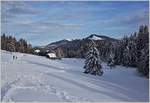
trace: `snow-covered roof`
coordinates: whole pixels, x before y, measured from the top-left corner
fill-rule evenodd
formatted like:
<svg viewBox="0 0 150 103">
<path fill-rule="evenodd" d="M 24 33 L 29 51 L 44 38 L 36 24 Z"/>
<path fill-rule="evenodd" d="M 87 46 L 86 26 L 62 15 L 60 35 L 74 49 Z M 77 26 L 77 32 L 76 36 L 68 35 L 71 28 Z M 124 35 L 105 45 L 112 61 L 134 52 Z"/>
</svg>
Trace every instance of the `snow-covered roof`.
<svg viewBox="0 0 150 103">
<path fill-rule="evenodd" d="M 102 38 L 94 35 L 95 36 L 93 36 L 89 39 L 96 40 L 104 40 Z"/>
<path fill-rule="evenodd" d="M 46 50 L 46 52 L 49 52 L 49 50 Z"/>
<path fill-rule="evenodd" d="M 52 58 L 55 58 L 56 56 L 56 54 L 54 53 L 48 53 L 47 55 Z"/>
<path fill-rule="evenodd" d="M 33 52 L 39 53 L 40 51 L 41 50 L 37 49 Z"/>
</svg>

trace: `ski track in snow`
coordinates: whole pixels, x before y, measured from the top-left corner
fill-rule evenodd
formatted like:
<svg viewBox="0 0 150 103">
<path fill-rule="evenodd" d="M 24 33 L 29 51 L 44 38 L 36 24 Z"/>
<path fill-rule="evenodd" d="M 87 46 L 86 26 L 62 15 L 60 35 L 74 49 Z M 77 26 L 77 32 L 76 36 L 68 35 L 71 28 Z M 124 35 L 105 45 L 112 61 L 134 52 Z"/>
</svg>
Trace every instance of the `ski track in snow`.
<svg viewBox="0 0 150 103">
<path fill-rule="evenodd" d="M 83 82 L 82 84 L 80 82 L 75 81 L 68 78 L 66 78 L 56 75 L 53 73 L 54 74 L 50 73 L 46 73 L 47 75 L 52 76 L 56 78 L 60 79 L 66 82 L 71 83 L 80 87 L 84 89 L 89 90 L 92 92 L 102 93 L 106 95 L 112 96 L 113 97 L 114 96 L 120 98 L 120 100 L 124 99 L 127 100 L 125 99 L 130 99 L 128 96 L 120 93 L 117 93 L 120 95 L 112 94 L 111 94 L 108 92 L 101 91 L 98 89 L 91 88 L 87 85 L 85 85 L 83 84 L 84 82 L 85 81 L 81 81 Z M 34 64 L 41 66 L 47 67 L 51 69 L 63 70 L 65 69 L 60 68 L 50 65 L 40 63 L 31 61 L 29 60 L 24 60 L 29 63 Z M 113 86 L 113 90 L 116 89 L 118 91 L 121 89 L 119 88 L 123 89 L 121 87 L 112 85 L 112 84 L 108 82 L 106 84 L 106 82 L 101 80 L 101 82 L 103 82 L 104 83 L 103 88 L 103 89 L 107 88 L 106 85 L 111 85 L 112 86 L 111 89 Z M 65 70 L 65 71 L 73 73 L 71 72 L 75 72 L 74 71 L 70 70 Z M 124 91 L 126 92 L 125 89 Z M 101 86 L 102 88 L 102 85 Z M 121 95 L 123 96 L 120 96 Z"/>
<path fill-rule="evenodd" d="M 6 102 L 11 101 L 12 103 L 13 99 L 11 96 L 12 93 L 13 95 L 13 92 L 19 90 L 24 90 L 22 89 L 27 90 L 27 89 L 34 90 L 41 90 L 48 93 L 52 93 L 56 95 L 59 98 L 69 102 L 72 101 L 85 100 L 87 99 L 76 97 L 77 96 L 73 96 L 69 94 L 64 90 L 63 91 L 59 90 L 57 90 L 57 88 L 52 85 L 47 85 L 43 84 L 40 80 L 34 80 L 32 81 L 33 78 L 37 78 L 36 77 L 29 75 L 18 75 L 18 77 L 17 75 L 18 79 L 11 82 L 5 83 L 5 84 L 1 89 L 1 101 L 5 101 Z M 39 63 L 35 63 L 30 61 L 31 62 L 27 61 L 30 63 L 38 64 L 40 66 L 45 66 L 60 70 L 62 70 L 53 66 L 44 65 L 43 63 L 43 65 Z M 27 84 L 24 84 L 24 80 L 25 81 L 31 82 Z M 9 62 L 14 64 L 15 63 L 14 61 L 12 62 L 13 61 Z M 27 86 L 29 85 L 33 84 L 32 85 L 34 86 Z M 8 62 L 9 61 L 5 62 L 7 64 Z M 18 64 L 17 60 L 16 63 Z"/>
<path fill-rule="evenodd" d="M 124 100 L 129 99 L 130 99 L 130 98 L 122 94 L 117 94 L 119 95 L 113 94 L 110 93 L 111 90 L 108 91 L 110 92 L 101 91 L 100 89 L 96 89 L 88 86 L 88 84 L 86 84 L 82 81 L 84 83 L 79 82 L 66 78 L 56 75 L 55 75 L 51 73 L 46 73 L 49 75 L 57 78 L 65 81 L 66 82 L 71 83 L 75 85 L 81 87 L 79 88 L 85 89 L 92 92 L 101 93 L 104 95 L 108 95 L 113 97 L 117 97 L 118 99 L 122 100 L 126 99 Z M 104 88 L 100 88 L 104 90 L 106 88 L 102 87 Z M 96 87 L 98 86 L 94 85 L 92 86 L 96 86 Z M 92 85 L 91 83 L 90 85 Z"/>
<path fill-rule="evenodd" d="M 81 82 L 76 81 L 72 80 L 68 78 L 66 78 L 56 75 L 53 73 L 53 74 L 49 72 L 50 73 L 46 73 L 47 75 L 52 76 L 56 78 L 60 79 L 66 82 L 71 83 L 80 87 L 84 89 L 89 90 L 92 92 L 102 93 L 106 95 L 110 95 L 109 96 L 120 98 L 118 99 L 123 100 L 129 99 L 127 100 L 132 100 L 131 98 L 126 95 L 126 93 L 130 92 L 126 89 L 124 88 L 123 88 L 120 86 L 116 84 L 113 84 L 113 83 L 101 80 L 93 79 L 94 80 L 99 81 L 97 82 L 102 82 L 100 86 L 103 87 L 103 91 L 105 88 L 109 89 L 109 92 L 101 91 L 99 90 L 101 89 L 97 89 L 91 88 L 87 85 L 85 85 L 84 86 L 84 81 L 81 81 L 83 82 L 81 85 Z M 58 67 L 46 64 L 35 62 L 28 60 L 24 60 L 29 63 L 34 64 L 41 66 L 47 67 L 51 69 L 60 70 L 64 70 L 63 68 Z M 67 72 L 72 73 L 73 76 L 76 71 L 70 70 L 65 70 Z M 116 94 L 110 93 L 111 90 L 114 90 L 115 93 L 115 89 L 118 93 L 118 95 Z M 89 76 L 85 75 L 84 76 L 85 77 L 89 78 Z M 123 92 L 125 94 L 120 94 Z M 77 74 L 79 72 L 78 70 Z M 81 74 L 83 74 L 82 71 Z M 81 75 L 82 77 L 83 77 L 83 75 Z"/>
<path fill-rule="evenodd" d="M 66 78 L 56 75 L 53 73 L 54 74 L 50 73 L 46 73 L 47 75 L 52 76 L 59 79 L 63 80 L 69 83 L 71 83 L 80 87 L 84 89 L 91 90 L 89 91 L 96 92 L 106 94 L 108 93 L 92 88 L 88 87 L 88 84 L 87 86 L 83 84 L 82 84 L 79 82 Z M 51 69 L 63 70 L 65 69 L 59 68 L 51 65 L 41 64 L 43 63 L 34 62 L 27 60 L 26 59 L 27 62 L 41 66 L 48 67 Z M 121 87 L 117 86 L 117 90 L 118 89 Z M 104 81 L 102 82 L 105 84 L 107 83 Z M 64 70 L 67 71 L 73 71 L 71 70 Z M 110 86 L 110 83 L 108 81 L 107 85 L 108 83 Z M 124 98 L 119 97 L 122 99 Z M 82 82 L 84 82 L 83 80 Z M 112 86 L 112 83 L 111 85 Z"/>
<path fill-rule="evenodd" d="M 48 93 L 52 93 L 54 94 L 59 98 L 69 102 L 72 101 L 76 101 L 80 99 L 81 100 L 83 99 L 84 100 L 83 98 L 79 98 L 74 96 L 69 95 L 64 89 L 63 91 L 57 90 L 57 89 L 55 86 L 51 85 L 47 85 L 43 84 L 40 82 L 35 83 L 37 84 L 33 84 L 37 86 L 29 86 L 23 85 L 19 85 L 19 81 L 21 83 L 20 79 L 18 79 L 12 82 L 8 83 L 6 83 L 1 89 L 1 101 L 6 101 L 4 102 L 13 101 L 13 98 L 11 98 L 11 94 L 13 94 L 13 92 L 20 89 L 20 90 L 22 89 L 26 90 L 29 89 L 34 90 L 38 91 L 36 90 L 41 90 Z M 20 78 L 24 79 L 26 78 L 22 77 Z"/>
<path fill-rule="evenodd" d="M 1 101 L 7 97 L 7 95 L 9 92 L 13 87 L 19 80 L 20 79 L 13 81 L 9 83 L 7 83 L 3 86 L 1 88 Z"/>
<path fill-rule="evenodd" d="M 49 88 L 46 88 L 46 90 L 49 89 L 53 89 L 49 91 L 51 91 L 57 95 L 58 97 L 63 99 L 67 101 L 73 101 L 84 100 L 88 100 L 84 98 L 81 98 L 74 96 L 69 95 L 66 91 L 59 91 L 55 88 L 57 87 L 52 86 L 52 87 L 48 85 L 44 86 Z M 48 67 L 49 69 L 60 70 L 64 70 L 61 68 L 50 65 L 40 63 L 31 61 L 32 60 L 25 60 L 23 61 L 27 62 L 31 64 L 34 64 L 42 67 L 45 66 L 43 67 Z M 60 77 L 56 75 L 49 73 L 44 73 L 44 74 L 55 77 L 56 78 L 58 78 L 67 82 L 72 83 L 75 85 L 76 85 L 81 87 L 85 85 L 82 85 L 77 82 L 71 81 L 73 80 L 66 79 L 62 77 Z M 64 71 L 73 71 L 71 70 L 66 70 Z"/>
<path fill-rule="evenodd" d="M 67 61 L 64 60 L 66 59 L 60 60 L 50 60 L 43 57 L 35 56 L 26 54 L 16 53 L 13 54 L 18 55 L 19 59 L 15 61 L 12 61 L 11 58 L 12 53 L 7 52 L 5 51 L 1 51 L 2 54 L 3 52 L 2 59 L 2 63 L 1 61 L 2 66 L 7 68 L 1 68 L 6 75 L 2 74 L 2 79 L 4 82 L 2 86 L 1 87 L 1 101 L 6 101 L 4 102 L 13 101 L 23 101 L 23 99 L 27 101 L 35 101 L 34 97 L 38 96 L 38 100 L 45 100 L 41 98 L 46 98 L 48 102 L 52 99 L 48 98 L 54 96 L 54 100 L 57 101 L 58 98 L 60 102 L 61 101 L 65 101 L 67 102 L 76 101 L 114 101 L 147 101 L 148 99 L 147 93 L 139 94 L 137 93 L 141 93 L 139 91 L 135 91 L 130 88 L 128 88 L 125 86 L 113 81 L 107 81 L 107 80 L 104 73 L 104 77 L 94 76 L 87 74 L 81 73 L 83 72 L 82 67 L 80 61 L 76 61 L 75 59 Z M 31 92 L 31 98 L 25 97 L 23 96 L 27 96 L 27 94 L 18 94 L 21 93 L 29 93 Z M 48 95 L 49 97 L 39 97 L 40 93 L 42 95 L 43 92 L 43 95 Z M 9 71 L 11 71 L 10 73 L 14 77 L 9 77 L 7 73 Z M 140 80 L 145 80 L 141 77 L 136 77 Z M 23 95 L 22 98 L 20 99 L 19 95 Z M 88 96 L 87 98 L 88 94 L 92 96 L 93 94 L 93 97 Z M 131 94 L 136 92 L 136 95 Z M 104 65 L 103 66 L 107 68 L 107 67 L 108 66 Z M 14 72 L 12 72 L 11 69 L 13 70 L 14 68 Z M 113 80 L 111 76 L 109 78 Z M 81 94 L 76 91 L 80 92 L 81 89 Z M 5 73 L 5 69 L 6 69 L 7 72 Z M 70 87 L 65 87 L 65 85 Z M 72 89 L 71 91 L 71 87 L 72 85 Z M 19 98 L 18 100 L 16 99 Z"/>
</svg>

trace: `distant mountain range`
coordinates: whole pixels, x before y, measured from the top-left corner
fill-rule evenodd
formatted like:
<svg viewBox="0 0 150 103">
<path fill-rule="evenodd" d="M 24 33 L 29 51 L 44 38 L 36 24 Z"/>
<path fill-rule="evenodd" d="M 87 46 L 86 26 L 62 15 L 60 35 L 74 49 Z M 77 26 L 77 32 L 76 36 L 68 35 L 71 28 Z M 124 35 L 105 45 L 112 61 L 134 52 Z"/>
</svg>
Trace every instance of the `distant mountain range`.
<svg viewBox="0 0 150 103">
<path fill-rule="evenodd" d="M 95 41 L 116 41 L 117 39 L 112 38 L 105 36 L 93 34 L 85 38 L 81 39 L 75 39 L 77 40 L 81 41 L 79 40 L 83 41 L 91 39 Z M 60 46 L 65 45 L 74 41 L 73 39 L 72 41 L 65 39 L 55 42 L 49 44 L 45 46 L 45 48 L 50 49 L 51 48 L 55 48 Z"/>
<path fill-rule="evenodd" d="M 56 56 L 63 57 L 84 57 L 85 52 L 86 52 L 88 47 L 88 43 L 90 40 L 91 39 L 95 41 L 97 45 L 97 48 L 100 48 L 102 45 L 103 47 L 107 44 L 108 46 L 110 43 L 110 46 L 112 42 L 116 42 L 118 40 L 116 39 L 105 36 L 93 34 L 85 38 L 81 39 L 70 40 L 66 40 L 66 39 L 54 42 L 49 44 L 45 46 L 37 47 L 34 49 L 40 49 L 41 51 L 41 55 L 46 55 L 47 51 L 52 52 L 54 52 L 58 55 Z"/>
</svg>

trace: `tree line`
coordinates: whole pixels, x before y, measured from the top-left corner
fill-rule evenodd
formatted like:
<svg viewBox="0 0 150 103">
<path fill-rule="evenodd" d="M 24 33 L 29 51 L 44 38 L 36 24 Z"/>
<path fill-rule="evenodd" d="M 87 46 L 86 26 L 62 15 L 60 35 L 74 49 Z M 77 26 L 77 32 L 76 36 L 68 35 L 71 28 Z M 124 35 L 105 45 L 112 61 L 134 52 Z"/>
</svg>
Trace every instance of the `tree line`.
<svg viewBox="0 0 150 103">
<path fill-rule="evenodd" d="M 16 38 L 11 36 L 9 36 L 4 34 L 2 35 L 1 36 L 1 49 L 4 50 L 10 51 L 13 52 L 30 53 L 33 53 L 32 45 L 27 43 L 27 41 L 21 38 L 22 39 L 16 40 Z"/>
<path fill-rule="evenodd" d="M 96 49 L 101 45 L 96 46 L 95 42 L 93 40 L 89 40 L 92 41 L 86 45 L 88 45 L 88 49 L 87 54 L 85 57 L 85 64 L 84 69 L 85 67 L 85 72 L 83 73 L 90 73 L 96 75 L 101 75 L 103 74 L 100 62 L 99 63 L 99 59 L 104 60 L 102 61 L 107 61 L 108 66 L 112 67 L 116 65 L 120 65 L 127 66 L 137 67 L 137 71 L 141 74 L 147 77 L 149 77 L 149 34 L 148 27 L 146 26 L 140 26 L 138 33 L 131 34 L 130 36 L 124 36 L 121 40 L 117 41 L 111 43 L 110 46 L 106 45 L 100 47 L 104 49 Z M 105 51 L 105 55 L 104 53 L 103 51 Z M 104 59 L 102 58 L 106 58 L 106 60 Z M 102 57 L 99 57 L 100 56 Z"/>
<path fill-rule="evenodd" d="M 139 31 L 134 33 L 129 36 L 124 36 L 122 39 L 111 45 L 110 51 L 108 59 L 109 63 L 111 63 L 113 65 L 121 65 L 128 66 L 137 67 L 138 72 L 145 76 L 149 77 L 149 34 L 148 27 L 146 26 L 140 26 Z"/>
</svg>

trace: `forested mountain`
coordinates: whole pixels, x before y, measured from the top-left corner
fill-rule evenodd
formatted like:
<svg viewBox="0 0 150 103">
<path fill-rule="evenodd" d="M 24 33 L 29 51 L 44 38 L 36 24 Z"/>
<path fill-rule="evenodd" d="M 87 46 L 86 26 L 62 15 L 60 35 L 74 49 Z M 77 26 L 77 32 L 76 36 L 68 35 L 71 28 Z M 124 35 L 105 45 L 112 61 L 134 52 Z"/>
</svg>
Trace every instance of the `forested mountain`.
<svg viewBox="0 0 150 103">
<path fill-rule="evenodd" d="M 13 52 L 30 53 L 33 53 L 33 50 L 31 44 L 28 44 L 26 40 L 22 39 L 22 38 L 17 41 L 15 37 L 10 36 L 6 36 L 4 33 L 2 36 L 1 34 L 1 49 L 4 50 L 10 51 Z"/>
<path fill-rule="evenodd" d="M 149 70 L 149 48 L 149 34 L 148 27 L 146 26 L 140 26 L 139 31 L 134 33 L 129 36 L 125 35 L 124 36 L 123 38 L 118 40 L 105 36 L 104 36 L 93 34 L 85 38 L 81 39 L 76 39 L 71 41 L 65 40 L 63 40 L 46 45 L 45 47 L 39 48 L 41 51 L 41 55 L 46 55 L 46 50 L 49 50 L 55 52 L 58 57 L 65 57 L 70 58 L 74 57 L 79 58 L 85 58 L 85 53 L 87 52 L 89 41 L 90 43 L 90 39 L 93 39 L 95 43 L 97 48 L 99 51 L 101 60 L 105 61 L 105 62 L 109 61 L 110 56 L 113 61 L 113 65 L 122 65 L 127 66 L 138 67 L 138 71 L 144 75 L 148 76 Z"/>
<path fill-rule="evenodd" d="M 104 36 L 96 35 L 97 34 L 93 34 L 85 38 L 81 39 L 76 39 L 71 41 L 65 40 L 63 40 L 51 43 L 42 48 L 38 48 L 40 49 L 42 53 L 40 54 L 42 55 L 46 54 L 46 51 L 49 50 L 54 52 L 58 55 L 56 56 L 63 57 L 67 57 L 71 58 L 73 57 L 80 58 L 84 58 L 88 48 L 87 49 L 88 45 L 89 41 L 90 43 L 90 39 L 93 39 L 96 43 L 97 47 L 101 52 L 100 51 L 102 58 L 103 56 L 104 60 L 109 50 L 107 49 L 109 49 L 111 44 L 117 41 L 118 41 L 118 40 Z"/>
</svg>

